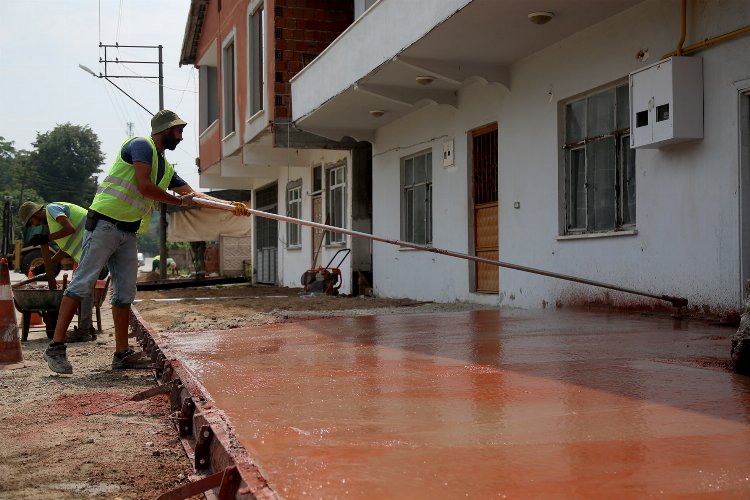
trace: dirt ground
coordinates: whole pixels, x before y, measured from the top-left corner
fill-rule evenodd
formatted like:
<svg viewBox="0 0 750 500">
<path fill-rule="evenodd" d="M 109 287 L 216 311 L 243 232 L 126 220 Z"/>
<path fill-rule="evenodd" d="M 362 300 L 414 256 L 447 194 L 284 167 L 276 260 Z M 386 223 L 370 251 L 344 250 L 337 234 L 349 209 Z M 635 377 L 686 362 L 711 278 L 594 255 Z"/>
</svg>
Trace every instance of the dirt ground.
<svg viewBox="0 0 750 500">
<path fill-rule="evenodd" d="M 301 289 L 274 287 L 252 287 L 243 284 L 155 291 L 142 291 L 138 293 L 136 307 L 147 322 L 157 330 L 168 331 L 191 331 L 229 329 L 250 325 L 264 325 L 285 321 L 298 321 L 310 317 L 385 313 L 404 308 L 423 310 L 431 304 L 404 299 L 385 299 L 381 298 L 315 295 L 303 295 Z"/>
<path fill-rule="evenodd" d="M 135 499 L 152 498 L 189 481 L 193 469 L 168 418 L 169 406 L 166 396 L 157 396 L 142 402 L 127 401 L 131 396 L 154 385 L 153 375 L 147 370 L 111 371 L 110 365 L 115 345 L 109 305 L 102 308 L 102 332 L 95 341 L 68 344 L 68 356 L 74 368 L 73 375 L 58 375 L 50 372 L 41 356 L 48 342 L 43 326 L 32 328 L 28 341 L 22 344 L 25 368 L 0 371 L 0 429 L 4 442 L 0 450 L 0 499 L 58 499 L 103 498 Z M 456 310 L 478 307 L 466 304 L 435 304 L 406 300 L 357 297 L 300 295 L 301 289 L 241 285 L 232 285 L 138 292 L 135 306 L 146 322 L 159 331 L 190 331 L 228 329 L 244 325 L 263 325 L 283 321 L 298 321 L 323 315 L 349 315 Z"/>
</svg>

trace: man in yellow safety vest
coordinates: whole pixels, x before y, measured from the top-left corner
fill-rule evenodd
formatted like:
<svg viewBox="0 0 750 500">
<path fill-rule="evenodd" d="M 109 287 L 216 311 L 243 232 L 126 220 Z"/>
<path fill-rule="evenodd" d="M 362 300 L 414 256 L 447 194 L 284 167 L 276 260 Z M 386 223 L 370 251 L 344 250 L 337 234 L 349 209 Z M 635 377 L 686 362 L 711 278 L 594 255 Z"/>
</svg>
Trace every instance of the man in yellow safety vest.
<svg viewBox="0 0 750 500">
<path fill-rule="evenodd" d="M 131 305 L 135 297 L 138 263 L 136 234 L 146 230 L 153 206 L 159 202 L 183 206 L 196 205 L 192 198 L 197 197 L 220 201 L 204 193 L 198 193 L 176 174 L 173 167 L 164 157 L 165 149 L 174 150 L 182 139 L 183 129 L 187 123 L 171 110 L 161 110 L 151 119 L 151 136 L 130 138 L 123 143 L 109 172 L 99 186 L 87 214 L 82 254 L 78 269 L 62 299 L 53 340 L 44 352 L 44 358 L 53 372 L 72 374 L 72 366 L 66 357 L 65 334 L 80 301 L 89 294 L 102 266 L 107 265 L 113 281 L 111 302 L 115 334 L 115 351 L 112 362 L 112 369 L 145 368 L 128 344 L 128 333 Z M 249 210 L 243 203 L 233 202 L 235 215 L 249 215 Z M 177 194 L 169 194 L 168 189 Z"/>
<path fill-rule="evenodd" d="M 69 256 L 77 263 L 81 260 L 82 247 L 87 210 L 75 204 L 62 202 L 55 202 L 44 205 L 28 201 L 22 204 L 19 209 L 19 218 L 24 226 L 45 226 L 46 231 L 30 237 L 29 244 L 34 245 L 47 243 L 53 240 L 59 249 L 51 259 L 53 266 Z M 78 327 L 66 333 L 66 342 L 77 342 L 95 340 L 96 336 L 92 321 L 93 295 L 89 295 L 82 300 Z M 30 270 L 35 275 L 39 275 L 45 272 L 44 265 L 41 264 Z M 106 275 L 106 266 L 100 273 L 99 279 L 103 279 Z"/>
</svg>

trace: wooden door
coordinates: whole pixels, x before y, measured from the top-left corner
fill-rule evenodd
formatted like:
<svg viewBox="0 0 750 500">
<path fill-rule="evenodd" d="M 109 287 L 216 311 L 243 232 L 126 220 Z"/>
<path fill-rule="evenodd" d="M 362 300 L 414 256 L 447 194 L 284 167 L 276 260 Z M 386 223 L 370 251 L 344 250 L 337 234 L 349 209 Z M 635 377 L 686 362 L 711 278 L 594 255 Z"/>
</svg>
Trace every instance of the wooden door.
<svg viewBox="0 0 750 500">
<path fill-rule="evenodd" d="M 498 199 L 498 139 L 497 124 L 492 124 L 472 131 L 472 184 L 474 227 L 474 241 L 475 255 L 480 257 L 499 260 Z M 475 287 L 477 292 L 492 293 L 499 293 L 499 270 L 497 266 L 480 263 L 475 263 Z"/>
</svg>

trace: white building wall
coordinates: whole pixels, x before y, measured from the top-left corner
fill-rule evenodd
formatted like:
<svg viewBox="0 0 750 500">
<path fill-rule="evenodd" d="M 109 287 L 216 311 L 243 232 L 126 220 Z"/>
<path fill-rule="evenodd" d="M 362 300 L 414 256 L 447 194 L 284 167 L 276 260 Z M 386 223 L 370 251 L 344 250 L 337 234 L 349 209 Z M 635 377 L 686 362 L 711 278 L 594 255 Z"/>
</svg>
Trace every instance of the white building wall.
<svg viewBox="0 0 750 500">
<path fill-rule="evenodd" d="M 374 233 L 397 237 L 399 233 L 399 157 L 433 147 L 433 206 L 434 246 L 468 252 L 470 208 L 468 204 L 467 131 L 495 120 L 499 126 L 499 222 L 500 260 L 652 292 L 688 297 L 692 306 L 707 306 L 716 310 L 739 308 L 738 129 L 738 92 L 734 82 L 750 78 L 750 38 L 742 37 L 694 54 L 704 60 L 705 139 L 658 150 L 636 151 L 637 235 L 558 241 L 560 200 L 558 188 L 561 155 L 559 122 L 565 100 L 626 79 L 629 72 L 655 61 L 676 47 L 680 32 L 679 15 L 672 2 L 653 0 L 639 5 L 516 63 L 511 69 L 510 90 L 494 85 L 473 84 L 460 90 L 458 109 L 433 105 L 378 130 L 373 148 Z M 438 300 L 493 300 L 469 293 L 467 261 L 376 244 L 374 248 L 374 278 L 376 291 L 382 295 Z M 606 298 L 602 289 L 505 269 L 500 272 L 500 294 L 493 299 L 503 304 L 528 308 Z M 690 2 L 687 44 L 749 24 L 747 3 L 736 0 L 725 2 Z M 454 138 L 456 166 L 445 170 L 441 166 L 442 139 Z M 635 296 L 613 292 L 608 296 L 628 304 Z M 641 49 L 650 52 L 649 61 L 639 61 L 635 56 Z M 430 143 L 410 146 L 434 138 Z"/>
<path fill-rule="evenodd" d="M 346 162 L 347 178 L 347 228 L 351 229 L 351 192 L 352 178 L 351 157 L 347 151 L 320 151 L 319 158 L 305 166 L 278 167 L 278 186 L 279 214 L 287 216 L 287 182 L 302 179 L 302 220 L 312 221 L 311 193 L 312 189 L 312 166 L 323 165 L 323 216 L 325 224 L 326 190 L 326 181 L 325 177 L 326 167 L 342 161 Z M 303 225 L 301 233 L 301 248 L 287 247 L 287 223 L 279 221 L 278 266 L 278 277 L 281 286 L 301 288 L 301 275 L 312 266 L 312 228 Z M 347 257 L 340 268 L 342 275 L 342 285 L 338 293 L 345 294 L 351 293 L 351 258 Z M 350 248 L 351 237 L 347 236 L 345 246 L 326 246 L 324 240 L 319 261 L 322 265 L 326 265 L 339 248 Z M 338 258 L 334 264 L 339 263 Z"/>
<path fill-rule="evenodd" d="M 467 226 L 471 214 L 468 202 L 468 175 L 467 170 L 468 140 L 467 131 L 497 120 L 501 102 L 507 91 L 499 85 L 475 84 L 460 95 L 458 109 L 443 105 L 430 106 L 378 130 L 376 141 L 373 147 L 373 233 L 384 237 L 400 239 L 400 158 L 431 149 L 433 161 L 433 246 L 468 254 L 469 238 Z M 404 249 L 388 244 L 374 243 L 373 256 L 374 289 L 378 295 L 441 301 L 471 301 L 493 304 L 499 299 L 494 295 L 469 293 L 469 261 L 418 250 Z M 454 139 L 456 165 L 446 168 L 442 166 L 443 141 Z"/>
</svg>

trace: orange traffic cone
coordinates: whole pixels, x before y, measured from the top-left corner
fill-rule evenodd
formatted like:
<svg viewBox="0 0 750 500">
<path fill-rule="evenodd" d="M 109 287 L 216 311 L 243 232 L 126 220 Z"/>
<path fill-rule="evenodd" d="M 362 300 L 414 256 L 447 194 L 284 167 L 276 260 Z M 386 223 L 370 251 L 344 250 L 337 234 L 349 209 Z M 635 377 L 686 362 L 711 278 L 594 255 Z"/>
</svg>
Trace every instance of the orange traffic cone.
<svg viewBox="0 0 750 500">
<path fill-rule="evenodd" d="M 7 259 L 3 258 L 0 261 L 0 366 L 19 363 L 23 363 L 22 353 L 14 307 Z"/>
<path fill-rule="evenodd" d="M 31 312 L 29 319 L 29 326 L 40 326 L 44 325 L 44 321 L 40 314 L 35 312 Z M 29 279 L 35 277 L 35 275 L 30 267 L 27 275 Z"/>
</svg>

